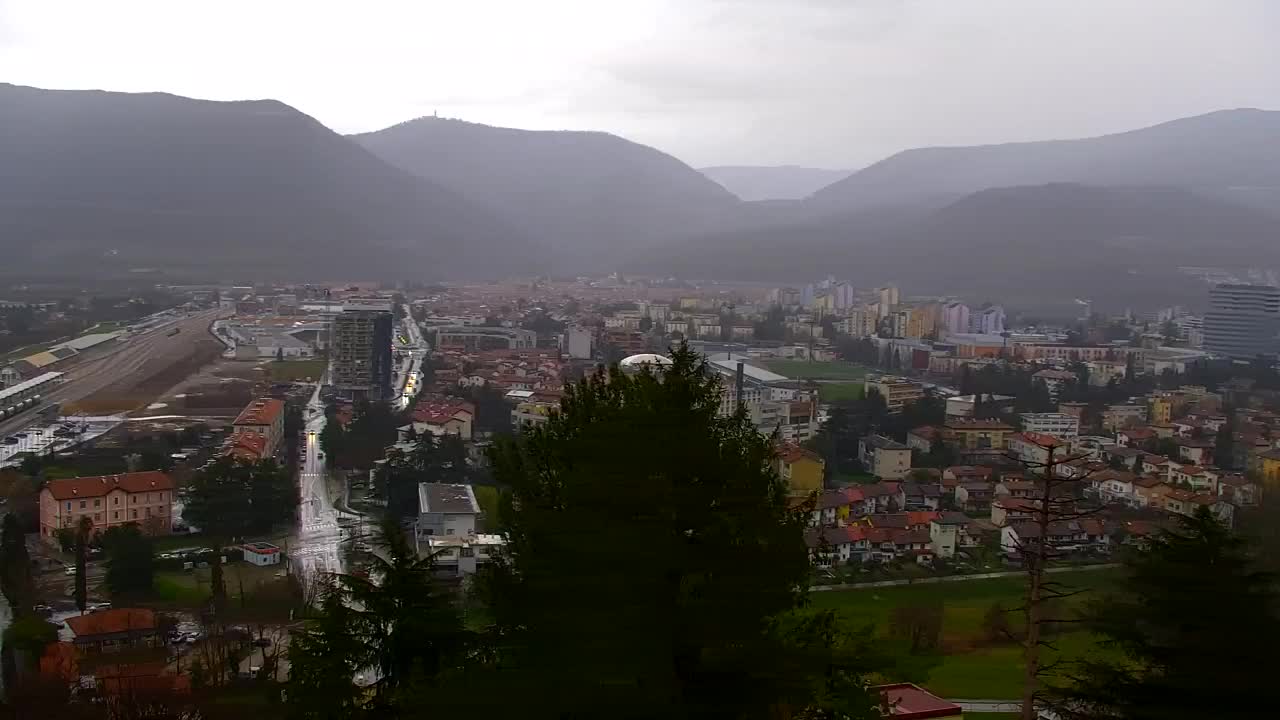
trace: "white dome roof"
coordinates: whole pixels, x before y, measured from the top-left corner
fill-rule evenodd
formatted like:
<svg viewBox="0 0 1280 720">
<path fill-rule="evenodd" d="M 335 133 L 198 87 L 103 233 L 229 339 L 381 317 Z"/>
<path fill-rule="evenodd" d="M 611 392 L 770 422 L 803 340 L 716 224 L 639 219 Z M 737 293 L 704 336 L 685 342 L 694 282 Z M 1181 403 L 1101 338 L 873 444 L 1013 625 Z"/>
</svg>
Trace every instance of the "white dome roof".
<svg viewBox="0 0 1280 720">
<path fill-rule="evenodd" d="M 664 356 L 652 353 L 643 353 L 630 356 L 623 359 L 619 363 L 622 368 L 637 368 L 642 365 L 651 365 L 657 367 L 666 367 L 674 364 L 671 359 Z"/>
</svg>

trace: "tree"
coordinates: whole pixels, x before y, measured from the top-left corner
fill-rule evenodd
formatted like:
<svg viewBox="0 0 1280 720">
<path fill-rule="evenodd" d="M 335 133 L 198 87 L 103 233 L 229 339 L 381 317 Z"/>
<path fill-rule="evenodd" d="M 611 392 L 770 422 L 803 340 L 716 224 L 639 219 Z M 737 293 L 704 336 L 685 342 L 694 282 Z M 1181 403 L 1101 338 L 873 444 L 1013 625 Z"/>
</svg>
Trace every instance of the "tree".
<svg viewBox="0 0 1280 720">
<path fill-rule="evenodd" d="M 803 602 L 810 567 L 803 539 L 806 512 L 788 508 L 785 483 L 772 471 L 773 446 L 742 416 L 720 417 L 720 383 L 685 345 L 672 352 L 672 366 L 660 371 L 598 373 L 567 390 L 561 412 L 542 425 L 500 443 L 493 456 L 495 478 L 510 487 L 499 511 L 509 542 L 482 580 L 483 596 L 492 615 L 500 655 L 483 678 L 493 685 L 484 698 L 511 698 L 540 717 L 591 717 L 625 708 L 629 717 L 741 717 L 766 713 L 800 716 L 825 702 L 824 679 L 841 674 L 832 634 L 787 621 Z M 862 675 L 855 670 L 841 697 L 858 703 L 866 717 L 872 712 Z"/>
<path fill-rule="evenodd" d="M 5 514 L 0 532 L 0 589 L 15 615 L 22 615 L 31 611 L 35 601 L 35 587 L 31 569 L 31 559 L 27 550 L 24 535 L 15 514 Z"/>
<path fill-rule="evenodd" d="M 315 618 L 299 629 L 292 631 L 288 651 L 290 666 L 287 697 L 288 716 L 296 720 L 345 720 L 361 715 L 365 692 L 353 682 L 356 674 L 373 663 L 368 647 L 355 635 L 356 612 L 347 605 L 345 596 L 330 582 Z"/>
<path fill-rule="evenodd" d="M 890 613 L 890 631 L 892 635 L 907 642 L 911 654 L 923 654 L 935 651 L 939 645 L 943 623 L 944 609 L 941 601 L 922 604 L 897 606 Z"/>
<path fill-rule="evenodd" d="M 82 516 L 76 528 L 75 557 L 75 566 L 76 572 L 73 592 L 76 605 L 82 614 L 86 611 L 87 604 L 87 558 L 90 540 L 93 529 L 92 519 L 87 516 Z"/>
<path fill-rule="evenodd" d="M 1234 447 L 1235 419 L 1235 411 L 1229 407 L 1224 410 L 1227 420 L 1218 429 L 1215 440 L 1215 446 L 1213 456 L 1214 462 L 1218 467 L 1229 470 L 1235 467 Z"/>
<path fill-rule="evenodd" d="M 983 629 L 985 637 L 988 642 L 1000 642 L 1012 638 L 1012 633 L 1008 618 L 1008 612 L 999 602 L 995 602 L 985 611 L 983 619 Z"/>
<path fill-rule="evenodd" d="M 135 522 L 108 529 L 102 536 L 102 545 L 106 553 L 107 561 L 106 584 L 114 601 L 129 601 L 144 597 L 152 590 L 154 575 L 153 545 L 151 540 Z"/>
<path fill-rule="evenodd" d="M 1251 718 L 1271 700 L 1270 650 L 1280 641 L 1276 576 L 1256 569 L 1249 547 L 1204 507 L 1191 517 L 1181 519 L 1179 528 L 1159 533 L 1124 559 L 1124 572 L 1115 593 L 1094 604 L 1085 614 L 1085 626 L 1117 652 L 1092 654 L 1078 662 L 1050 690 L 1050 704 L 1058 716 L 1067 720 L 1118 719 Z M 1216 609 L 1213 613 L 1195 612 L 1207 605 Z"/>
</svg>

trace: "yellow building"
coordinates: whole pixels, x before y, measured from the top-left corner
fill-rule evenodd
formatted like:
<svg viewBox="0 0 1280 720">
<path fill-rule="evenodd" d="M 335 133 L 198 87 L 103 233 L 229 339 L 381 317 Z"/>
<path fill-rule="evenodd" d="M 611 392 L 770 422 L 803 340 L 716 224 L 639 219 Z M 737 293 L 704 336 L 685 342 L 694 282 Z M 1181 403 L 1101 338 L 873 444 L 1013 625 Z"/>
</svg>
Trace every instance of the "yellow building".
<svg viewBox="0 0 1280 720">
<path fill-rule="evenodd" d="M 825 472 L 825 461 L 817 454 L 792 444 L 785 444 L 778 450 L 777 469 L 780 477 L 788 483 L 788 493 L 792 496 L 805 496 L 815 492 L 822 492 Z"/>
<path fill-rule="evenodd" d="M 1263 481 L 1264 489 L 1273 490 L 1280 488 L 1280 449 L 1272 449 L 1257 456 L 1257 466 Z"/>
<path fill-rule="evenodd" d="M 905 338 L 919 338 L 936 337 L 938 326 L 941 315 L 941 305 L 937 303 L 928 303 L 910 309 L 906 324 L 906 328 L 903 334 Z"/>
<path fill-rule="evenodd" d="M 1149 423 L 1157 425 L 1167 425 L 1172 421 L 1173 405 L 1172 398 L 1166 395 L 1153 395 L 1148 399 L 1149 411 Z"/>
<path fill-rule="evenodd" d="M 943 427 L 943 437 L 945 441 L 952 444 L 961 450 L 994 450 L 1003 452 L 1007 437 L 1017 431 L 1013 427 L 997 420 L 957 418 L 948 421 Z"/>
</svg>

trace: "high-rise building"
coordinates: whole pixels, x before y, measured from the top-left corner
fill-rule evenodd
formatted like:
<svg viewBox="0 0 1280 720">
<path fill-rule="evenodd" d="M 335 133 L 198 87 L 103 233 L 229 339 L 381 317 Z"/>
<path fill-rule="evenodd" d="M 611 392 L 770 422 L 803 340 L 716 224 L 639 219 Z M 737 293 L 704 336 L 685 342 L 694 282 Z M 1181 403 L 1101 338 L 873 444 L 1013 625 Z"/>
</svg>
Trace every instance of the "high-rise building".
<svg viewBox="0 0 1280 720">
<path fill-rule="evenodd" d="M 390 394 L 392 373 L 392 313 L 378 310 L 348 310 L 336 314 L 331 321 L 329 342 L 331 383 L 339 395 L 353 399 L 382 400 Z"/>
<path fill-rule="evenodd" d="M 881 318 L 887 317 L 892 310 L 899 304 L 899 291 L 897 287 L 890 285 L 878 289 L 878 300 L 880 307 Z"/>
<path fill-rule="evenodd" d="M 970 328 L 970 310 L 968 306 L 959 302 L 953 302 L 947 304 L 943 310 L 943 323 L 948 334 L 956 335 L 968 333 Z"/>
<path fill-rule="evenodd" d="M 1210 291 L 1210 308 L 1203 320 L 1203 348 L 1212 353 L 1236 359 L 1251 359 L 1260 355 L 1275 356 L 1280 347 L 1280 288 L 1270 286 L 1227 284 L 1219 284 Z"/>
<path fill-rule="evenodd" d="M 983 308 L 971 314 L 972 331 L 980 334 L 999 335 L 1005 331 L 1005 312 L 1001 306 L 996 305 Z"/>
</svg>

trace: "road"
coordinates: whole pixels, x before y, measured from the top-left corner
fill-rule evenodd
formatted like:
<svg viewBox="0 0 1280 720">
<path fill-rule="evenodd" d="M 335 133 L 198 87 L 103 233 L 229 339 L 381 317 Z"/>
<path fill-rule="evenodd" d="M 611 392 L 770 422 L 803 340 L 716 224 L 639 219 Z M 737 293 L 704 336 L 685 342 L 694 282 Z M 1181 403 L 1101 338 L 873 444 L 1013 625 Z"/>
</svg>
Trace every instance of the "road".
<svg viewBox="0 0 1280 720">
<path fill-rule="evenodd" d="M 320 447 L 319 437 L 326 424 L 324 407 L 319 395 L 321 384 L 317 384 L 316 389 L 307 406 L 305 449 L 305 458 L 300 470 L 299 485 L 300 489 L 299 528 L 290 542 L 288 550 L 294 571 L 298 572 L 304 583 L 310 582 L 324 573 L 336 573 L 345 571 L 341 550 L 342 532 L 337 522 L 338 516 L 329 493 L 326 462 Z"/>
<path fill-rule="evenodd" d="M 57 403 L 62 404 L 75 402 L 102 390 L 111 384 L 140 370 L 148 360 L 169 355 L 180 355 L 183 347 L 191 344 L 193 334 L 206 332 L 209 325 L 219 315 L 217 309 L 191 315 L 171 323 L 130 336 L 102 354 L 70 367 L 65 371 L 65 380 L 43 397 L 43 404 Z M 30 410 L 0 424 L 0 436 L 8 436 L 38 419 L 38 410 Z M 175 328 L 180 328 L 180 333 L 170 336 L 165 334 Z"/>
</svg>

